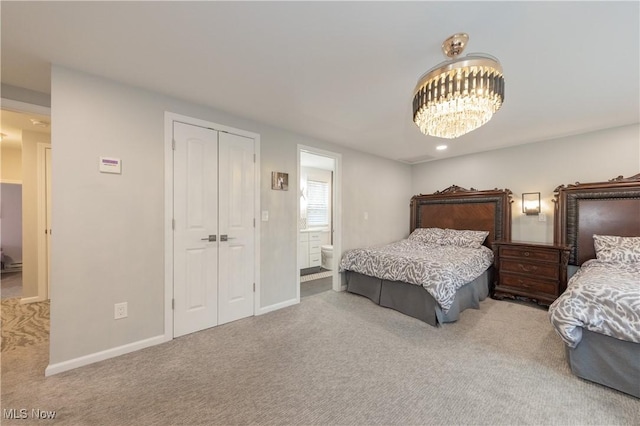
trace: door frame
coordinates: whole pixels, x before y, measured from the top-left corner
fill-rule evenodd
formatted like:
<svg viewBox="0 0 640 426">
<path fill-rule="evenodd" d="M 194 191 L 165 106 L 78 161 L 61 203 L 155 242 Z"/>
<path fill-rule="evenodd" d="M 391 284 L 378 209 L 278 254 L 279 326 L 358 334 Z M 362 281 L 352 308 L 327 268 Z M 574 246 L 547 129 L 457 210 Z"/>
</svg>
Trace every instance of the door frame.
<svg viewBox="0 0 640 426">
<path fill-rule="evenodd" d="M 331 158 L 334 160 L 334 172 L 332 194 L 332 202 L 333 218 L 332 222 L 333 232 L 333 257 L 334 267 L 332 271 L 332 289 L 335 291 L 342 291 L 346 290 L 346 286 L 342 286 L 341 276 L 338 271 L 338 264 L 342 251 L 342 174 L 341 170 L 342 164 L 342 155 L 338 153 L 304 145 L 297 144 L 297 174 L 298 178 L 296 183 L 297 193 L 300 194 L 302 189 L 300 184 L 301 168 L 301 152 L 303 151 L 320 156 Z M 296 281 L 297 285 L 296 294 L 296 299 L 299 304 L 300 300 L 300 272 L 297 253 L 299 252 L 300 241 L 299 237 L 300 231 L 300 220 L 296 220 Z M 300 217 L 300 196 L 297 196 L 297 203 L 296 218 Z"/>
<path fill-rule="evenodd" d="M 47 184 L 46 161 L 46 149 L 52 150 L 51 143 L 47 143 L 37 142 L 37 233 L 38 261 L 38 277 L 37 284 L 39 301 L 50 299 L 50 269 L 49 264 L 51 260 L 51 254 L 48 249 L 47 238 L 51 238 L 51 234 L 47 236 L 47 232 L 51 232 L 52 227 L 47 231 L 47 209 L 51 207 L 47 205 L 47 195 L 46 188 Z"/>
<path fill-rule="evenodd" d="M 164 217 L 164 246 L 165 260 L 164 297 L 164 341 L 169 341 L 174 338 L 173 321 L 173 310 L 172 306 L 173 296 L 173 188 L 174 175 L 173 170 L 173 125 L 174 121 L 208 128 L 254 139 L 255 157 L 254 200 L 254 216 L 255 220 L 254 235 L 255 248 L 254 261 L 255 286 L 254 299 L 254 316 L 259 311 L 260 303 L 260 219 L 260 172 L 260 134 L 246 131 L 204 120 L 165 111 L 164 118 L 164 155 L 165 171 L 164 196 L 165 200 Z"/>
<path fill-rule="evenodd" d="M 50 297 L 43 274 L 43 268 L 51 258 L 51 253 L 49 253 L 49 260 L 46 259 L 46 239 L 44 233 L 46 220 L 45 216 L 46 214 L 44 197 L 46 196 L 44 188 L 44 156 L 40 159 L 41 151 L 41 145 L 47 145 L 50 149 L 53 143 L 37 143 L 36 171 L 37 175 L 36 190 L 36 205 L 37 227 L 36 232 L 37 262 L 36 272 L 37 276 L 37 286 L 38 292 L 36 296 L 30 297 L 22 297 L 20 303 L 23 304 L 44 301 Z M 51 107 L 44 106 L 15 100 L 6 98 L 0 98 L 1 109 L 12 111 L 25 114 L 34 114 L 51 117 Z M 53 139 L 53 133 L 50 138 Z"/>
</svg>

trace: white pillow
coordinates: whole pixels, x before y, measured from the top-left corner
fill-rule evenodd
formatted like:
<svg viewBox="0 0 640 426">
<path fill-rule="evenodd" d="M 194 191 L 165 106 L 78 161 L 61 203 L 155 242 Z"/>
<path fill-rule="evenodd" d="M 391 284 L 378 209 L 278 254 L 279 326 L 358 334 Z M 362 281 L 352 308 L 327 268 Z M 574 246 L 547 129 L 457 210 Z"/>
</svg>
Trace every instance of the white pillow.
<svg viewBox="0 0 640 426">
<path fill-rule="evenodd" d="M 461 247 L 480 248 L 486 238 L 489 234 L 489 231 L 462 230 L 446 229 L 444 237 L 441 240 L 440 244 L 445 245 L 452 245 Z"/>
<path fill-rule="evenodd" d="M 445 233 L 445 230 L 440 228 L 416 228 L 409 237 L 409 241 L 410 240 L 431 244 L 441 244 L 440 242 Z"/>
<path fill-rule="evenodd" d="M 604 235 L 593 235 L 596 258 L 601 261 L 617 263 L 631 263 L 640 262 L 640 237 L 628 237 Z"/>
</svg>

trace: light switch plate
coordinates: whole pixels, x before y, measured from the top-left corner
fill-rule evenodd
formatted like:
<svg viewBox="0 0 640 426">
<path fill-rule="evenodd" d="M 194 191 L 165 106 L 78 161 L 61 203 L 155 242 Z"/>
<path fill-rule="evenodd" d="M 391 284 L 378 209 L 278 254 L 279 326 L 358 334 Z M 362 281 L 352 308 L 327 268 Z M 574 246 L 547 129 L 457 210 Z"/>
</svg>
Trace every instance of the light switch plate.
<svg viewBox="0 0 640 426">
<path fill-rule="evenodd" d="M 263 222 L 267 222 L 269 219 L 269 211 L 265 211 L 267 210 L 261 212 L 261 219 Z"/>
</svg>

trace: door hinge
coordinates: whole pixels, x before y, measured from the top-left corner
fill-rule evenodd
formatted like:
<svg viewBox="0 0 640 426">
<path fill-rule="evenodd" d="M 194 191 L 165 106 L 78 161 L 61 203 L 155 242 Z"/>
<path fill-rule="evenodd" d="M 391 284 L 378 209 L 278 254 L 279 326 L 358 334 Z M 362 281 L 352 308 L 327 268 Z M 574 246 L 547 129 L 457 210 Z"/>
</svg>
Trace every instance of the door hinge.
<svg viewBox="0 0 640 426">
<path fill-rule="evenodd" d="M 176 309 L 175 308 L 175 299 L 172 299 L 172 310 Z"/>
<path fill-rule="evenodd" d="M 175 139 L 172 139 L 172 150 L 176 150 L 176 144 Z"/>
<path fill-rule="evenodd" d="M 256 220 L 257 219 L 253 218 L 253 226 L 255 229 L 256 225 Z"/>
<path fill-rule="evenodd" d="M 253 283 L 253 292 L 255 292 L 255 283 Z"/>
<path fill-rule="evenodd" d="M 175 230 L 176 223 L 175 219 L 172 219 L 172 230 Z"/>
<path fill-rule="evenodd" d="M 255 164 L 256 160 L 256 155 L 254 152 L 253 157 L 253 161 Z"/>
</svg>

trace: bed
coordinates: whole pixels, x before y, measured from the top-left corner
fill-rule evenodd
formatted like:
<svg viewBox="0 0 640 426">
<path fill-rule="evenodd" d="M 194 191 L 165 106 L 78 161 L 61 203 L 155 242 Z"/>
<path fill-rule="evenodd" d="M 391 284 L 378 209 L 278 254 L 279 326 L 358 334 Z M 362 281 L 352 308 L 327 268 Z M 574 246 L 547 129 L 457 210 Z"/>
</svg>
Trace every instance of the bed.
<svg viewBox="0 0 640 426">
<path fill-rule="evenodd" d="M 570 245 L 569 270 L 570 279 L 566 290 L 549 308 L 549 318 L 555 329 L 564 342 L 567 361 L 574 375 L 640 398 L 640 174 L 628 178 L 618 177 L 606 182 L 562 185 L 555 190 L 555 243 Z"/>
<path fill-rule="evenodd" d="M 433 326 L 458 320 L 461 312 L 469 308 L 479 308 L 479 303 L 488 296 L 493 285 L 493 261 L 492 242 L 499 240 L 509 240 L 511 232 L 511 191 L 507 189 L 480 190 L 463 188 L 455 185 L 432 194 L 422 194 L 412 197 L 410 204 L 410 235 L 408 239 L 380 248 L 350 250 L 344 253 L 340 263 L 340 270 L 346 274 L 347 291 L 366 297 L 375 303 L 421 320 Z M 489 252 L 491 259 L 482 269 L 476 276 L 467 275 L 466 281 L 462 283 L 458 280 L 453 290 L 444 288 L 439 289 L 446 297 L 438 301 L 433 295 L 433 289 L 408 280 L 396 279 L 395 269 L 413 270 L 413 275 L 428 276 L 428 269 L 411 266 L 399 253 L 387 260 L 387 266 L 371 266 L 367 269 L 357 268 L 350 262 L 355 258 L 371 263 L 374 255 L 373 251 L 392 251 L 398 248 L 402 251 L 406 240 L 435 237 L 442 231 L 447 233 L 447 238 L 453 239 L 470 237 L 474 242 L 472 246 L 485 254 Z M 449 252 L 447 248 L 440 250 L 440 255 L 447 256 Z M 481 247 L 475 247 L 481 233 Z M 481 260 L 469 260 L 469 265 Z M 416 248 L 404 248 L 410 252 Z"/>
</svg>

